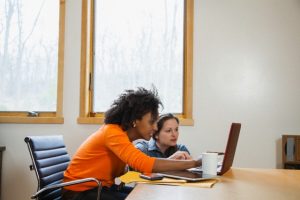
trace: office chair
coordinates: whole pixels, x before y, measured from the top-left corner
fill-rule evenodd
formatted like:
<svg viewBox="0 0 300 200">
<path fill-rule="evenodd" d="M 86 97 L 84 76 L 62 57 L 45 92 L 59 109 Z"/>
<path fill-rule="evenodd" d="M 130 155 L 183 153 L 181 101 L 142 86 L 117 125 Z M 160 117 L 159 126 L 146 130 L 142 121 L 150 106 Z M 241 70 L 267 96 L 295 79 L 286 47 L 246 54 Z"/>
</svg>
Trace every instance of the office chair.
<svg viewBox="0 0 300 200">
<path fill-rule="evenodd" d="M 101 182 L 94 178 L 88 178 L 76 180 L 68 182 L 62 182 L 64 172 L 67 168 L 70 161 L 70 157 L 66 149 L 63 139 L 62 135 L 55 135 L 51 136 L 28 136 L 24 139 L 27 144 L 32 161 L 32 165 L 30 165 L 30 169 L 34 170 L 37 178 L 38 184 L 37 192 L 31 196 L 32 199 L 43 200 L 61 200 L 62 187 L 88 182 L 96 182 L 98 186 L 97 200 L 101 199 L 100 198 L 100 194 L 102 187 Z"/>
</svg>

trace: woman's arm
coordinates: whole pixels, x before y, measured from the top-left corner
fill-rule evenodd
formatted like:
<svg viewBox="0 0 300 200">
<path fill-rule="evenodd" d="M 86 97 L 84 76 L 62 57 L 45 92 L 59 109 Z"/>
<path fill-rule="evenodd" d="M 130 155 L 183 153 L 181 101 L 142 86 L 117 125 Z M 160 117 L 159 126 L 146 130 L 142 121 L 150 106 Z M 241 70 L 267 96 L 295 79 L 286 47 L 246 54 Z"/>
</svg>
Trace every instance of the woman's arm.
<svg viewBox="0 0 300 200">
<path fill-rule="evenodd" d="M 159 158 L 156 158 L 152 171 L 153 172 L 162 172 L 167 171 L 182 170 L 197 167 L 201 165 L 202 164 L 201 159 L 195 160 L 175 160 Z"/>
</svg>

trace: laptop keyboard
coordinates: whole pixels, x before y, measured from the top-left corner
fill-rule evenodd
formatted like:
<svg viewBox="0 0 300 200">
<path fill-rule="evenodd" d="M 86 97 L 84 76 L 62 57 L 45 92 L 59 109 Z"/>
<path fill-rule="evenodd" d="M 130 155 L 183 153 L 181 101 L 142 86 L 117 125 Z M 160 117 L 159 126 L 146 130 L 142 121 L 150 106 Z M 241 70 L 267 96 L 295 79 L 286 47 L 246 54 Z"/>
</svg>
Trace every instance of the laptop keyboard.
<svg viewBox="0 0 300 200">
<path fill-rule="evenodd" d="M 198 173 L 201 172 L 202 172 L 202 166 L 197 167 L 188 169 L 188 171 L 195 172 L 197 173 L 198 171 Z M 217 172 L 220 172 L 222 167 L 222 163 L 220 163 L 222 162 L 218 163 L 217 170 Z"/>
</svg>

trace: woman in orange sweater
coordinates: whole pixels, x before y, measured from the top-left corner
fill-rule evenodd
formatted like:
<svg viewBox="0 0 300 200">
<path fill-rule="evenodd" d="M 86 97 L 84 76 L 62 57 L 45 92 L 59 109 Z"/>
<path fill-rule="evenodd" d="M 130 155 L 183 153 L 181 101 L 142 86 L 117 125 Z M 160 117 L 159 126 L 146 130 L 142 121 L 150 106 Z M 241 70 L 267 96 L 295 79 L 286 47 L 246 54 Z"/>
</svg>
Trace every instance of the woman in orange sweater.
<svg viewBox="0 0 300 200">
<path fill-rule="evenodd" d="M 98 130 L 87 138 L 81 145 L 73 157 L 67 169 L 64 174 L 64 181 L 69 181 L 83 178 L 92 177 L 96 178 L 102 183 L 101 200 L 108 200 L 112 199 L 117 200 L 125 199 L 131 189 L 125 187 L 120 191 L 113 180 L 123 174 L 126 164 L 135 169 L 142 172 L 159 172 L 175 170 L 181 170 L 198 166 L 201 164 L 201 160 L 174 160 L 150 157 L 135 148 L 132 142 L 138 139 L 142 139 L 149 140 L 154 132 L 157 128 L 156 123 L 158 116 L 158 109 L 162 104 L 158 96 L 156 91 L 151 91 L 139 87 L 136 91 L 132 90 L 128 90 L 121 94 L 118 99 L 114 101 L 110 109 L 105 114 L 104 125 Z M 97 193 L 97 185 L 92 182 L 65 187 L 62 196 L 64 200 L 92 200 L 96 199 Z"/>
</svg>

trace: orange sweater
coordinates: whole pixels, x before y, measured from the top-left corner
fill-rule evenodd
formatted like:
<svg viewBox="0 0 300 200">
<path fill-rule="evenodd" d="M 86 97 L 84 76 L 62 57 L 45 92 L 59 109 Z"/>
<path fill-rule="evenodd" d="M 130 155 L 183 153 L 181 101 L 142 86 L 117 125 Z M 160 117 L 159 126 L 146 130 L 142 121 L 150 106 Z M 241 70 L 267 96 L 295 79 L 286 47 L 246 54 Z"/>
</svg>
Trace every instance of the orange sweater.
<svg viewBox="0 0 300 200">
<path fill-rule="evenodd" d="M 88 138 L 78 149 L 64 174 L 64 181 L 69 181 L 83 178 L 92 177 L 96 178 L 102 182 L 102 186 L 106 186 L 110 187 L 114 183 L 114 179 L 125 173 L 124 172 L 126 162 L 131 167 L 142 172 L 151 172 L 154 164 L 155 159 L 146 155 L 134 147 L 134 146 L 130 141 L 126 133 L 122 130 L 120 126 L 112 124 L 104 125 L 97 131 L 90 136 Z M 67 187 L 65 188 L 74 191 L 82 191 L 91 189 L 97 186 L 94 182 L 90 182 Z"/>
</svg>

